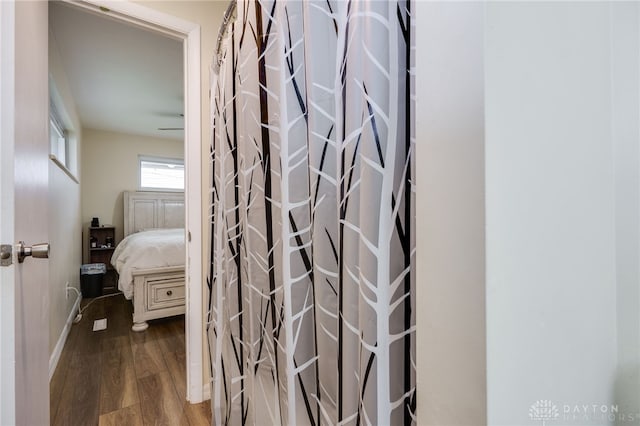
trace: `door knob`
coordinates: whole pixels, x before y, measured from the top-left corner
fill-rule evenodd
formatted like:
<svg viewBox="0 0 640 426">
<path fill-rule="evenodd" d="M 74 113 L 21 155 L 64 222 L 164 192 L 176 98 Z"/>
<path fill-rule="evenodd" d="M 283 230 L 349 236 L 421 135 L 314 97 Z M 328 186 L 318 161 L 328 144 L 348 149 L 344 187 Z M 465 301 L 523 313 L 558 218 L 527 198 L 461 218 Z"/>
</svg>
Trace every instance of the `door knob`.
<svg viewBox="0 0 640 426">
<path fill-rule="evenodd" d="M 23 264 L 25 257 L 30 256 L 37 258 L 49 258 L 49 250 L 50 246 L 49 243 L 43 243 L 35 244 L 30 247 L 25 245 L 24 241 L 19 241 L 16 247 L 18 262 Z"/>
</svg>

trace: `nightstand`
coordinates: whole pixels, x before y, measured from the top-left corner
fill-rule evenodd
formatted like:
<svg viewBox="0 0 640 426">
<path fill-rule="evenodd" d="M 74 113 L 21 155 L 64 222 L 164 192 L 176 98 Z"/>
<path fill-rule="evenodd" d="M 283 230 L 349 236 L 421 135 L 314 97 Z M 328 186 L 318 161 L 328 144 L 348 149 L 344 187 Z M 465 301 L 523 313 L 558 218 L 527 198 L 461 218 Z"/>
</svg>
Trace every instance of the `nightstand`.
<svg viewBox="0 0 640 426">
<path fill-rule="evenodd" d="M 111 226 L 104 226 L 100 227 L 89 227 L 89 263 L 105 263 L 107 271 L 103 284 L 103 294 L 109 294 L 117 291 L 117 275 L 111 263 L 111 258 L 115 249 L 116 244 L 115 239 L 115 227 Z"/>
</svg>

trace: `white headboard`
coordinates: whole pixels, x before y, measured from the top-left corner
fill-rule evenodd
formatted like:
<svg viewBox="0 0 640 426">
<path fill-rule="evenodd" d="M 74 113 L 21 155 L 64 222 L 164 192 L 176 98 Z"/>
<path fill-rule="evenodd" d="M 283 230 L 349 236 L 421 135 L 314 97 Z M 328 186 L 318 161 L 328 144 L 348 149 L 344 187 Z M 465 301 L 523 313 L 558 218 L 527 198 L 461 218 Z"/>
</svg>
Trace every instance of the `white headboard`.
<svg viewBox="0 0 640 426">
<path fill-rule="evenodd" d="M 185 225 L 185 216 L 184 193 L 174 192 L 158 192 L 124 191 L 124 236 L 146 229 L 157 228 L 183 228 Z"/>
</svg>

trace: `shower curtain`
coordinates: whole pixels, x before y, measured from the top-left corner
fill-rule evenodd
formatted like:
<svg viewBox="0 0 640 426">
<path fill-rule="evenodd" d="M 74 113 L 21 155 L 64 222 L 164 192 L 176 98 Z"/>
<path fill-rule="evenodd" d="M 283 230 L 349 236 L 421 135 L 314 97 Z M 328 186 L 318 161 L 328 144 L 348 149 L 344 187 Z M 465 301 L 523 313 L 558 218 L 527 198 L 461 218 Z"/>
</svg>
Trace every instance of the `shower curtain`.
<svg viewBox="0 0 640 426">
<path fill-rule="evenodd" d="M 414 85 L 413 6 L 411 1 L 281 0 L 238 0 L 235 17 L 221 43 L 222 58 L 212 83 L 211 206 L 211 247 L 209 317 L 207 328 L 211 359 L 213 420 L 215 425 L 357 425 L 361 424 L 400 425 L 415 424 L 415 288 Z"/>
</svg>

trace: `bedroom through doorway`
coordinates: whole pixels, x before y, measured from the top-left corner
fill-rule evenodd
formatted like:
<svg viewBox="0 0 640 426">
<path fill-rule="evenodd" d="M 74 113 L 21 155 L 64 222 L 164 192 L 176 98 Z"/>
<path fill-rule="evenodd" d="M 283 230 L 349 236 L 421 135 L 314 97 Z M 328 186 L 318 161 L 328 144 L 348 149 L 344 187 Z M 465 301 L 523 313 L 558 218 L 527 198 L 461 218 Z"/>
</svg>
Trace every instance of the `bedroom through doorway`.
<svg viewBox="0 0 640 426">
<path fill-rule="evenodd" d="M 151 332 L 122 331 L 122 317 L 107 318 L 107 322 L 118 326 L 105 330 L 114 337 L 128 337 L 131 346 L 118 357 L 121 362 L 152 359 L 157 365 L 158 380 L 171 369 L 181 371 L 183 392 L 178 394 L 179 401 L 199 402 L 203 399 L 201 309 L 190 309 L 188 293 L 201 295 L 200 262 L 193 262 L 194 274 L 184 270 L 187 258 L 201 259 L 200 225 L 193 212 L 200 204 L 189 210 L 190 191 L 200 199 L 200 164 L 189 160 L 189 141 L 199 152 L 200 130 L 199 80 L 195 90 L 184 78 L 193 80 L 194 58 L 192 47 L 199 42 L 193 29 L 181 22 L 182 29 L 162 30 L 162 25 L 156 23 L 153 31 L 141 18 L 145 9 L 128 3 L 118 5 L 119 11 L 99 9 L 85 3 L 50 2 L 49 13 L 51 109 L 62 128 L 63 141 L 56 157 L 60 169 L 67 169 L 69 177 L 75 178 L 80 202 L 82 237 L 82 264 L 90 262 L 92 249 L 105 249 L 104 263 L 111 263 L 111 253 L 115 253 L 128 234 L 152 228 L 182 228 L 183 241 L 187 239 L 186 228 L 193 232 L 189 237 L 193 243 L 182 249 L 182 288 L 175 276 L 162 276 L 165 281 L 148 290 L 156 292 L 144 297 L 155 298 L 156 307 L 182 299 L 182 310 L 187 316 L 173 317 L 175 310 L 166 312 L 167 319 L 148 318 Z M 83 351 L 66 356 L 61 349 L 58 365 L 51 381 L 52 422 L 64 402 L 54 403 L 54 398 L 70 394 L 63 389 L 75 387 L 68 380 L 72 375 L 64 374 L 65 362 L 76 364 Z M 149 189 L 140 180 L 142 163 L 155 162 L 155 172 L 182 170 L 183 190 L 174 187 Z M 146 223 L 126 231 L 127 193 L 172 194 L 172 201 L 162 206 L 148 204 L 136 209 L 135 219 Z M 171 353 L 158 351 L 168 346 L 150 344 L 144 333 L 155 336 L 154 321 L 165 324 L 163 333 L 176 332 L 170 338 L 187 342 Z M 113 227 L 113 242 L 97 241 L 97 248 L 89 238 L 93 217 L 98 218 L 100 228 Z M 133 383 L 141 389 L 141 381 L 150 372 L 125 366 L 121 380 L 125 389 Z M 100 300 L 85 311 L 88 322 L 92 308 L 110 315 L 125 311 L 125 319 L 133 322 L 125 307 L 112 310 L 104 308 L 124 296 Z M 97 412 L 101 415 L 108 414 L 113 406 L 103 405 L 105 390 L 113 392 L 104 373 L 98 382 Z M 104 356 L 99 360 L 103 366 L 112 358 Z M 60 188 L 52 187 L 52 199 Z M 144 269 L 153 269 L 160 266 L 145 265 Z M 178 325 L 166 326 L 173 319 Z M 183 199 L 175 204 L 175 195 Z M 52 303 L 52 317 L 57 307 Z M 66 377 L 56 382 L 56 375 Z M 195 281 L 189 289 L 188 279 Z M 199 69 L 199 47 L 197 63 Z"/>
</svg>

